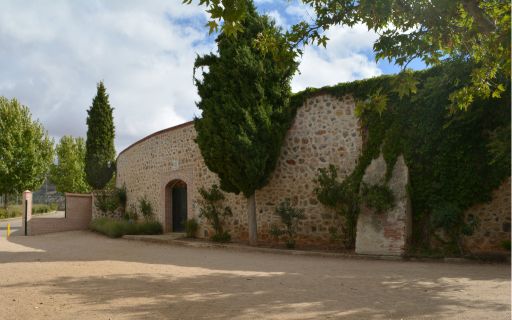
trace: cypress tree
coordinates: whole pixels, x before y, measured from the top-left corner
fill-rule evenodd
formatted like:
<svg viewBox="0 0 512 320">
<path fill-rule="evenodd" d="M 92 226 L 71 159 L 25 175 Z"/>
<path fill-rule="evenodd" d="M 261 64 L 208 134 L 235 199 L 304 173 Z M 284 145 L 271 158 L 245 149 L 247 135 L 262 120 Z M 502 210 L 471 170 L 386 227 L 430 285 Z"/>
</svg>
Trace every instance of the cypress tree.
<svg viewBox="0 0 512 320">
<path fill-rule="evenodd" d="M 268 17 L 259 15 L 250 0 L 247 4 L 248 10 L 243 23 L 243 32 L 234 37 L 221 33 L 216 40 L 218 47 L 218 54 L 210 54 L 196 58 L 195 68 L 207 67 L 202 74 L 202 80 L 194 79 L 201 99 L 197 104 L 203 116 L 194 120 L 197 133 L 196 141 L 207 166 L 210 170 L 219 176 L 221 189 L 237 194 L 242 193 L 248 200 L 248 217 L 249 239 L 252 245 L 257 243 L 255 191 L 266 185 L 275 167 L 285 135 L 294 114 L 288 103 L 291 94 L 290 81 L 297 68 L 293 53 L 277 27 Z M 261 51 L 255 44 L 255 40 L 262 35 L 273 38 L 274 48 L 270 51 Z"/>
<path fill-rule="evenodd" d="M 115 170 L 115 158 L 116 154 L 114 144 L 114 136 L 113 109 L 110 105 L 104 84 L 101 81 L 97 86 L 97 93 L 93 100 L 92 105 L 88 111 L 87 124 L 88 128 L 87 133 L 85 162 L 85 169 L 87 182 L 95 189 L 102 189 L 110 181 Z"/>
</svg>

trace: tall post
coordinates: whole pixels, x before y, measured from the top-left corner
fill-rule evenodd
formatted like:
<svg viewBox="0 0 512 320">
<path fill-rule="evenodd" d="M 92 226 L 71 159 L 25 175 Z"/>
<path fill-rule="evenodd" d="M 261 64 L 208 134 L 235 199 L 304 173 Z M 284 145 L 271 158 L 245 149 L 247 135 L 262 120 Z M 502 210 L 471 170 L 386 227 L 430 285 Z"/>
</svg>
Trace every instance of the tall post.
<svg viewBox="0 0 512 320">
<path fill-rule="evenodd" d="M 22 228 L 24 231 L 25 236 L 29 235 L 30 233 L 30 229 L 29 227 L 30 221 L 32 217 L 32 192 L 28 190 L 24 191 L 23 194 L 24 214 L 22 221 Z"/>
</svg>

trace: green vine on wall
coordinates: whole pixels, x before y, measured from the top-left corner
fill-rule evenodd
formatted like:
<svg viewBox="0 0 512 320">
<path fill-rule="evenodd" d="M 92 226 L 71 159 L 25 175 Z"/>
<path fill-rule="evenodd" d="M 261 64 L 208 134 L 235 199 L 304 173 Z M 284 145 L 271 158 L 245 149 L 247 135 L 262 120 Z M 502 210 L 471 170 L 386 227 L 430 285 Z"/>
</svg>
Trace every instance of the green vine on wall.
<svg viewBox="0 0 512 320">
<path fill-rule="evenodd" d="M 438 67 L 413 73 L 417 80 L 416 94 L 401 96 L 390 89 L 397 76 L 385 76 L 317 89 L 308 89 L 292 97 L 292 103 L 297 109 L 306 99 L 322 94 L 329 94 L 340 97 L 350 94 L 358 101 L 358 112 L 363 130 L 364 147 L 354 171 L 343 181 L 338 182 L 335 167 L 319 170 L 316 191 L 319 201 L 325 205 L 335 208 L 338 213 L 347 218 L 346 224 L 349 245 L 353 245 L 360 197 L 359 193 L 361 181 L 367 166 L 382 152 L 387 165 L 386 177 L 389 179 L 398 155 L 403 154 L 410 173 L 409 193 L 411 198 L 413 213 L 413 243 L 418 246 L 428 247 L 436 230 L 443 229 L 449 238 L 446 248 L 460 251 L 461 236 L 469 233 L 476 223 L 465 220 L 464 211 L 472 205 L 490 200 L 492 191 L 500 185 L 510 174 L 510 93 L 498 99 L 475 100 L 468 110 L 455 113 L 449 111 L 449 93 L 467 84 L 471 68 L 468 62 L 452 62 Z M 380 91 L 388 93 L 385 103 L 378 99 Z"/>
</svg>

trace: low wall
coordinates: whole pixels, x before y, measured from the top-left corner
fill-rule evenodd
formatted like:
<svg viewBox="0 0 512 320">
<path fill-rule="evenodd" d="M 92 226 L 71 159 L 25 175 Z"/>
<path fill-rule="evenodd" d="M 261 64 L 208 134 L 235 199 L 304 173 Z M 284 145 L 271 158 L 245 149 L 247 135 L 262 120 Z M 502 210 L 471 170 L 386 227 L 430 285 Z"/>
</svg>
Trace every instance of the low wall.
<svg viewBox="0 0 512 320">
<path fill-rule="evenodd" d="M 87 229 L 92 217 L 92 195 L 88 194 L 79 194 L 65 193 L 66 201 L 66 212 L 64 218 L 38 217 L 29 216 L 28 223 L 28 235 L 35 235 L 58 232 Z"/>
</svg>

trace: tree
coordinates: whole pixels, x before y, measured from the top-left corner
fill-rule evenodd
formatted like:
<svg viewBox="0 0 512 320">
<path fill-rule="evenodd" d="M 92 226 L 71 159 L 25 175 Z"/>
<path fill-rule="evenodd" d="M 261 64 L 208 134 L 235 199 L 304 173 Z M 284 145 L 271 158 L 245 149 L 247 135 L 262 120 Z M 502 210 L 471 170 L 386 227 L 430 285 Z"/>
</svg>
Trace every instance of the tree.
<svg viewBox="0 0 512 320">
<path fill-rule="evenodd" d="M 218 175 L 221 189 L 237 194 L 242 193 L 248 200 L 248 216 L 249 240 L 252 245 L 257 244 L 257 235 L 255 191 L 268 183 L 269 176 L 274 170 L 285 135 L 293 115 L 288 103 L 290 95 L 290 80 L 297 69 L 297 65 L 289 51 L 289 47 L 273 23 L 266 17 L 257 14 L 252 2 L 247 2 L 247 15 L 242 24 L 245 31 L 235 38 L 220 34 L 216 40 L 218 47 L 218 56 L 212 53 L 195 59 L 195 68 L 208 67 L 207 71 L 203 70 L 202 81 L 196 78 L 195 81 L 201 101 L 196 104 L 202 111 L 202 118 L 195 118 L 195 126 L 197 133 L 196 141 L 207 166 L 210 170 Z M 281 59 L 277 61 L 269 52 L 262 52 L 252 44 L 259 34 L 273 35 L 278 41 L 274 50 Z"/>
<path fill-rule="evenodd" d="M 374 46 L 377 60 L 386 59 L 399 65 L 405 70 L 411 60 L 420 59 L 428 65 L 437 65 L 448 59 L 464 59 L 474 63 L 470 84 L 460 88 L 451 93 L 452 108 L 467 109 L 476 98 L 499 98 L 506 89 L 510 79 L 510 24 L 510 1 L 506 0 L 378 0 L 303 0 L 302 2 L 312 7 L 316 13 L 311 21 L 302 21 L 291 27 L 286 38 L 300 51 L 300 46 L 313 43 L 325 46 L 328 40 L 324 32 L 334 25 L 352 26 L 361 23 L 380 35 Z M 245 8 L 245 0 L 203 0 L 199 3 L 206 5 L 211 19 L 209 23 L 210 32 L 218 28 L 219 23 L 223 20 L 222 32 L 235 36 L 244 30 L 242 23 L 246 19 Z M 416 91 L 416 80 L 411 77 L 411 73 L 403 73 L 396 85 L 396 89 L 401 95 Z M 269 37 L 258 43 L 264 47 L 271 47 L 274 40 Z"/>
<path fill-rule="evenodd" d="M 51 166 L 50 175 L 50 180 L 56 185 L 57 191 L 62 192 L 85 193 L 90 191 L 90 187 L 87 183 L 85 175 L 85 141 L 82 137 L 75 138 L 71 136 L 63 136 L 56 147 L 57 163 Z"/>
<path fill-rule="evenodd" d="M 4 194 L 6 200 L 8 194 L 19 193 L 25 190 L 34 190 L 39 188 L 42 184 L 48 171 L 53 159 L 53 140 L 49 138 L 48 133 L 38 121 L 33 121 L 28 107 L 22 105 L 15 99 L 9 100 L 4 97 L 0 97 L 0 194 Z M 7 201 L 5 201 L 3 206 L 7 207 Z"/>
<path fill-rule="evenodd" d="M 92 105 L 88 111 L 87 123 L 88 127 L 87 134 L 85 160 L 85 167 L 86 179 L 89 185 L 95 189 L 103 189 L 111 179 L 115 168 L 115 158 L 116 154 L 114 144 L 114 137 L 113 108 L 111 108 L 103 81 L 97 85 L 97 93 L 93 100 Z"/>
</svg>

